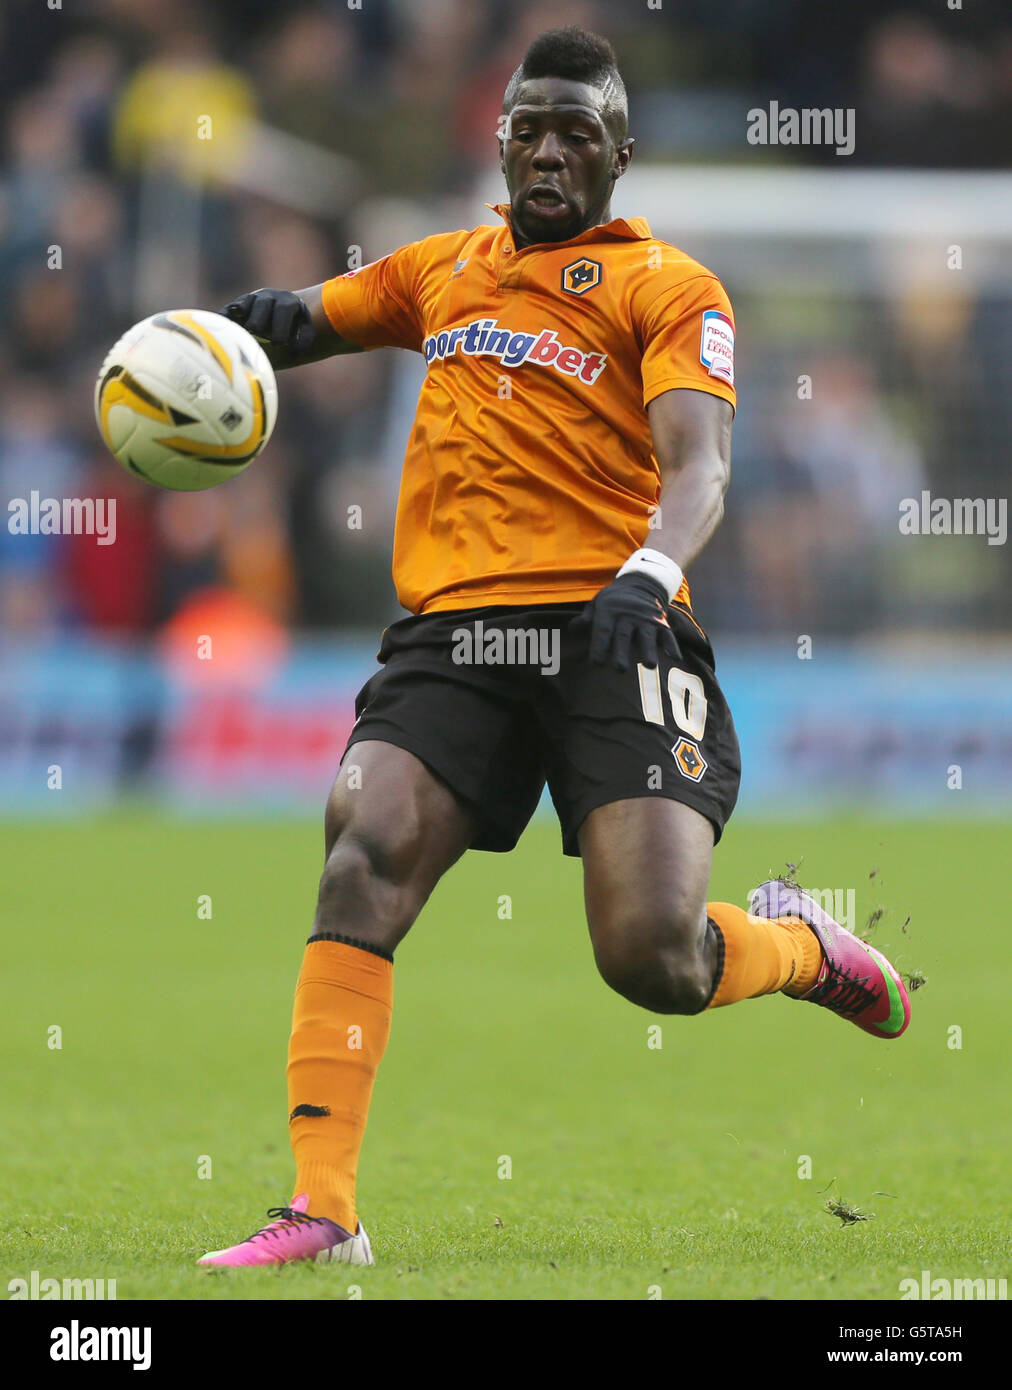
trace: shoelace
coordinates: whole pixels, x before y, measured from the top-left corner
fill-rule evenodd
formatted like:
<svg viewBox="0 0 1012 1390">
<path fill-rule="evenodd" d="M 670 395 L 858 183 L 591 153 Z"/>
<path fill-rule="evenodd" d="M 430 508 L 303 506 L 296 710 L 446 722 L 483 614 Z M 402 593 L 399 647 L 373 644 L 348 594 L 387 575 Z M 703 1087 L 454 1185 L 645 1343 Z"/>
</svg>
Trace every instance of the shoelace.
<svg viewBox="0 0 1012 1390">
<path fill-rule="evenodd" d="M 261 1237 L 273 1236 L 277 1238 L 289 1227 L 302 1224 L 313 1224 L 324 1219 L 312 1217 L 304 1213 L 295 1211 L 289 1207 L 268 1208 L 267 1216 L 272 1219 L 270 1224 L 259 1230 L 247 1239 L 251 1241 Z"/>
<path fill-rule="evenodd" d="M 830 1003 L 834 1011 L 851 1016 L 874 1004 L 877 998 L 876 990 L 868 985 L 869 975 L 857 976 L 848 969 L 839 969 L 830 965 L 826 979 L 809 997 L 812 1003 Z"/>
</svg>

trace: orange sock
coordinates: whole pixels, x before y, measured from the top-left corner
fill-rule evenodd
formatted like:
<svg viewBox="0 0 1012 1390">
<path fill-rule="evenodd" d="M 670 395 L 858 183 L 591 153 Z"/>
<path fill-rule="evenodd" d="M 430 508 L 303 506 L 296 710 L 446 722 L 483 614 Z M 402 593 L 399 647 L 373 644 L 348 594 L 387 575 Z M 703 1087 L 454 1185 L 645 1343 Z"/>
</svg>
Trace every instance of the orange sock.
<svg viewBox="0 0 1012 1390">
<path fill-rule="evenodd" d="M 389 1036 L 393 995 L 393 961 L 354 945 L 324 937 L 308 941 L 296 989 L 287 1070 L 291 1142 L 296 1161 L 295 1194 L 309 1193 L 308 1214 L 328 1217 L 354 1234 L 357 1225 L 355 1191 L 357 1167 L 376 1072 Z"/>
<path fill-rule="evenodd" d="M 793 996 L 807 992 L 816 982 L 822 962 L 822 950 L 816 934 L 798 918 L 767 919 L 756 917 L 730 903 L 707 903 L 707 915 L 717 931 L 724 951 L 717 988 L 707 1008 L 713 1008 L 782 990 Z"/>
</svg>

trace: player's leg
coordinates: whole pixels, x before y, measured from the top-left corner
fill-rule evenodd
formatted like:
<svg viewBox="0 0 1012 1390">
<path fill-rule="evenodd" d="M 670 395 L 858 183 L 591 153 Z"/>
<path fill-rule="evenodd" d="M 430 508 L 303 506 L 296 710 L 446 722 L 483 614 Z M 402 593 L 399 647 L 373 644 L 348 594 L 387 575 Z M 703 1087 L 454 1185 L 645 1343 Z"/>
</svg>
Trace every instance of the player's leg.
<svg viewBox="0 0 1012 1390">
<path fill-rule="evenodd" d="M 349 1232 L 356 1230 L 355 1183 L 375 1076 L 388 1041 L 393 1005 L 393 954 L 443 873 L 463 854 L 477 829 L 472 814 L 416 755 L 383 741 L 367 739 L 351 745 L 329 798 L 325 819 L 326 855 L 312 935 L 306 945 L 295 996 L 288 1062 L 289 1133 L 296 1164 L 295 1194 L 309 1194 L 308 1214 L 327 1217 Z"/>
<path fill-rule="evenodd" d="M 376 739 L 365 739 L 350 746 L 333 786 L 324 815 L 326 860 L 320 883 L 311 939 L 331 935 L 346 935 L 380 955 L 391 955 L 409 929 L 441 876 L 466 850 L 476 831 L 474 815 L 418 757 L 398 746 Z"/>
<path fill-rule="evenodd" d="M 274 1221 L 240 1245 L 202 1257 L 203 1265 L 251 1265 L 309 1258 L 371 1263 L 370 1247 L 355 1210 L 355 1180 L 375 1075 L 389 1036 L 393 989 L 393 951 L 413 923 L 439 878 L 467 848 L 476 830 L 473 815 L 418 757 L 387 742 L 363 739 L 348 750 L 330 796 L 325 817 L 326 856 L 313 931 L 305 949 L 295 995 L 288 1065 L 289 1127 L 296 1168 L 295 1194 L 289 1206 L 271 1210 Z"/>
<path fill-rule="evenodd" d="M 582 637 L 566 632 L 560 676 L 562 719 L 545 703 L 546 718 L 556 719 L 556 736 L 547 746 L 560 749 L 548 772 L 562 826 L 566 853 L 583 855 L 588 922 L 601 973 L 621 994 L 654 1011 L 689 1014 L 778 991 L 821 1004 L 879 1037 L 899 1037 L 910 1016 L 903 984 L 890 963 L 825 915 L 814 901 L 790 884 L 769 883 L 753 894 L 751 913 L 731 903 L 706 902 L 713 845 L 735 806 L 740 768 L 738 746 L 730 711 L 716 678 L 710 644 L 686 608 L 672 605 L 682 652 L 676 661 L 663 656 L 657 668 L 636 667 L 627 671 L 589 663 Z"/>
<path fill-rule="evenodd" d="M 590 812 L 577 832 L 584 871 L 584 894 L 588 925 L 598 970 L 609 985 L 632 1002 L 658 1013 L 696 1013 L 706 1005 L 717 961 L 716 940 L 706 929 L 705 896 L 709 880 L 714 833 L 709 821 L 688 806 L 650 798 L 611 802 Z"/>
<path fill-rule="evenodd" d="M 468 846 L 495 851 L 512 849 L 537 804 L 545 778 L 536 733 L 510 668 L 500 675 L 454 661 L 455 630 L 466 615 L 458 612 L 406 618 L 386 629 L 380 655 L 383 666 L 358 694 L 355 727 L 327 808 L 326 855 L 312 935 L 306 945 L 295 1000 L 288 1066 L 290 1133 L 298 1174 L 291 1206 L 272 1210 L 275 1222 L 240 1245 L 205 1257 L 202 1264 L 253 1264 L 314 1257 L 369 1264 L 371 1255 L 355 1209 L 356 1172 L 374 1078 L 389 1035 L 393 988 L 392 955 L 440 877 Z"/>
<path fill-rule="evenodd" d="M 583 863 L 587 919 L 598 969 L 609 985 L 629 1000 L 656 1013 L 696 1014 L 711 1006 L 781 990 L 793 980 L 814 985 L 822 953 L 814 933 L 796 918 L 759 922 L 732 904 L 706 903 L 714 836 L 712 823 L 692 807 L 674 800 L 651 797 L 613 801 L 590 812 L 577 832 Z"/>
<path fill-rule="evenodd" d="M 654 1012 L 691 1014 L 776 992 L 817 1003 L 881 1039 L 898 1038 L 910 1023 L 909 999 L 901 978 L 886 957 L 835 922 L 808 893 L 782 879 L 764 883 L 752 893 L 749 912 L 732 903 L 704 901 L 712 846 L 712 826 L 697 812 L 676 802 L 644 797 L 606 804 L 590 812 L 577 834 L 583 859 L 587 916 L 597 964 L 607 983 L 630 1000 Z"/>
<path fill-rule="evenodd" d="M 598 966 L 607 982 L 630 1000 L 657 1012 L 692 1014 L 726 998 L 729 952 L 720 924 L 738 909 L 708 911 L 706 900 L 714 845 L 736 802 L 741 758 L 731 714 L 716 678 L 709 643 L 688 612 L 672 608 L 682 652 L 677 661 L 663 655 L 657 668 L 638 665 L 624 671 L 590 661 L 586 633 L 566 631 L 559 684 L 563 714 L 550 748 L 560 750 L 549 769 L 549 781 L 562 824 L 565 851 L 583 857 L 588 922 Z M 777 985 L 783 951 L 773 951 L 774 962 L 764 962 L 752 992 Z M 817 944 L 808 929 L 801 930 L 817 954 Z"/>
</svg>

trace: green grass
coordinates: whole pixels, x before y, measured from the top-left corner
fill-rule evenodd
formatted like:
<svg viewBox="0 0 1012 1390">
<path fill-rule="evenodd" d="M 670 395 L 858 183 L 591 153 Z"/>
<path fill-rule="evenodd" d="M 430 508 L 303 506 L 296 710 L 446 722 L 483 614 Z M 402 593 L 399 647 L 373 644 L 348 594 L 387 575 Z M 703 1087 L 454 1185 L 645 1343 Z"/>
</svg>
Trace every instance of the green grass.
<svg viewBox="0 0 1012 1390">
<path fill-rule="evenodd" d="M 741 902 L 752 883 L 803 855 L 803 883 L 856 889 L 859 923 L 879 904 L 889 908 L 873 937 L 903 968 L 925 972 L 908 1035 L 895 1044 L 874 1040 L 823 1011 L 774 997 L 690 1019 L 648 1016 L 611 993 L 596 976 L 583 922 L 579 862 L 561 859 L 555 826 L 535 824 L 512 855 L 468 854 L 437 890 L 397 957 L 394 1032 L 379 1078 L 360 1172 L 359 1201 L 379 1263 L 367 1271 L 308 1267 L 209 1274 L 193 1268 L 198 1254 L 246 1235 L 291 1194 L 284 1068 L 292 993 L 320 869 L 321 833 L 314 824 L 181 824 L 141 812 L 84 823 L 0 827 L 8 866 L 3 913 L 7 999 L 0 1020 L 4 1074 L 0 1171 L 3 1284 L 15 1276 L 116 1278 L 119 1299 L 343 1298 L 448 1299 L 645 1299 L 653 1287 L 666 1299 L 896 1299 L 902 1277 L 1007 1277 L 1008 1223 L 1002 1199 L 1012 1132 L 1001 1099 L 1007 1085 L 1008 946 L 1000 874 L 1010 834 L 1006 824 L 732 823 L 717 854 L 712 896 Z M 822 1209 L 832 1194 L 876 1216 L 846 1229 Z M 212 897 L 213 919 L 197 918 L 198 894 Z M 648 1049 L 648 1027 L 661 1024 L 663 1048 Z M 501 894 L 512 897 L 512 920 L 497 917 Z M 62 1049 L 47 1047 L 47 1028 L 62 1028 Z M 798 1179 L 799 1156 L 812 1158 L 812 1179 Z M 211 1156 L 213 1178 L 198 1179 L 200 1156 Z M 963 1028 L 962 1049 L 948 1047 L 952 1024 Z M 501 1155 L 512 1159 L 512 1178 L 497 1177 Z"/>
</svg>

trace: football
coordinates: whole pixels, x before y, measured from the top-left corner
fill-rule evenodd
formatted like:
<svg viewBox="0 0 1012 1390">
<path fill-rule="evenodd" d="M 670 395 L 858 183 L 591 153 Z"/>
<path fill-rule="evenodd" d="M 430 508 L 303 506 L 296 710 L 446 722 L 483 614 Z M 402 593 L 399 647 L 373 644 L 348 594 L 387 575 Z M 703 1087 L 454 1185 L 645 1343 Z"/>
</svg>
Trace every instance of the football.
<svg viewBox="0 0 1012 1390">
<path fill-rule="evenodd" d="M 242 472 L 262 450 L 273 432 L 277 411 L 277 391 L 274 370 L 259 343 L 245 329 L 216 313 L 194 309 L 160 312 L 136 324 L 116 342 L 102 364 L 95 389 L 95 416 L 104 442 L 125 469 L 148 482 L 170 490 L 193 491 L 210 488 Z"/>
</svg>

